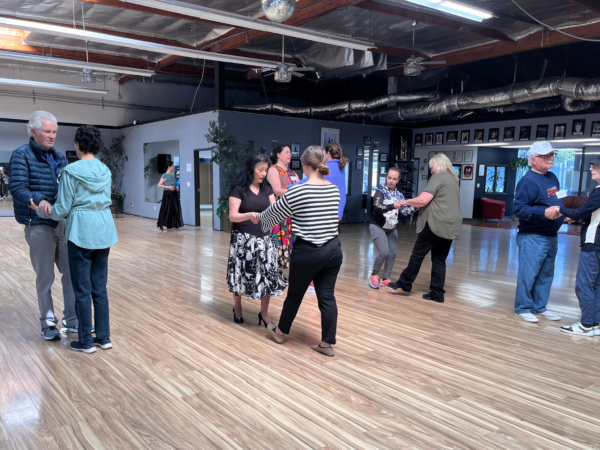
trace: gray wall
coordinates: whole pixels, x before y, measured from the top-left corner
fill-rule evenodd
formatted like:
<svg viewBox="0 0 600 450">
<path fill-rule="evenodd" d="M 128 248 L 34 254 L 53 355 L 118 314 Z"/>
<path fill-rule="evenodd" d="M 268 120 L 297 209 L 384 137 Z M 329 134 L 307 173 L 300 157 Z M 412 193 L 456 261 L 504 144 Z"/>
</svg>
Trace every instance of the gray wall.
<svg viewBox="0 0 600 450">
<path fill-rule="evenodd" d="M 363 136 L 371 136 L 373 142 L 379 142 L 380 153 L 389 153 L 391 128 L 382 126 L 370 125 L 348 124 L 308 118 L 283 117 L 240 112 L 220 111 L 220 123 L 225 122 L 240 144 L 244 143 L 248 140 L 253 140 L 256 152 L 261 147 L 266 148 L 269 155 L 272 140 L 288 144 L 292 142 L 299 143 L 301 152 L 310 145 L 320 145 L 321 133 L 321 127 L 340 129 L 340 143 L 343 148 L 343 153 L 352 163 L 351 194 L 347 198 L 346 208 L 350 222 L 359 222 L 368 220 L 370 215 L 370 208 L 366 214 L 362 206 L 362 172 L 355 169 L 357 146 L 362 146 Z"/>
</svg>

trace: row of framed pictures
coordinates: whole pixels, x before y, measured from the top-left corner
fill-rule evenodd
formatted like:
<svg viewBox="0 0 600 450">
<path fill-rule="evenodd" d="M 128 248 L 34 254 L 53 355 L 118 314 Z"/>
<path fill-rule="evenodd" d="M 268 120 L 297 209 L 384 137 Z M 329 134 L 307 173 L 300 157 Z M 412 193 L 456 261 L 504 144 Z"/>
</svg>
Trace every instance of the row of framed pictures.
<svg viewBox="0 0 600 450">
<path fill-rule="evenodd" d="M 444 132 L 436 132 L 434 141 L 434 133 L 425 133 L 425 141 L 423 141 L 423 134 L 415 134 L 415 146 L 422 146 L 423 144 L 427 146 L 444 144 Z M 459 140 L 459 131 L 447 131 L 445 143 L 459 142 L 462 144 L 470 143 L 470 130 L 460 131 L 460 142 Z M 574 119 L 572 126 L 572 135 L 577 136 L 583 136 L 585 133 L 585 119 Z M 553 131 L 553 139 L 566 139 L 567 124 L 555 124 Z M 536 128 L 535 140 L 544 140 L 549 139 L 549 125 L 538 125 Z M 503 128 L 502 142 L 511 142 L 515 140 L 516 134 L 516 127 L 512 126 Z M 533 140 L 531 134 L 532 126 L 523 126 L 519 127 L 518 141 L 528 141 Z M 500 141 L 500 128 L 492 128 L 488 130 L 487 142 L 492 143 Z M 485 131 L 484 129 L 474 130 L 473 143 L 483 143 Z M 600 121 L 593 121 L 591 128 L 591 137 L 595 138 L 600 137 Z"/>
<path fill-rule="evenodd" d="M 469 163 L 473 161 L 473 150 L 457 150 L 455 151 L 444 151 L 446 152 L 440 151 L 436 152 L 432 151 L 429 152 L 429 161 L 436 154 L 440 153 L 444 154 L 449 158 L 451 162 L 460 162 L 458 163 L 464 162 Z"/>
</svg>

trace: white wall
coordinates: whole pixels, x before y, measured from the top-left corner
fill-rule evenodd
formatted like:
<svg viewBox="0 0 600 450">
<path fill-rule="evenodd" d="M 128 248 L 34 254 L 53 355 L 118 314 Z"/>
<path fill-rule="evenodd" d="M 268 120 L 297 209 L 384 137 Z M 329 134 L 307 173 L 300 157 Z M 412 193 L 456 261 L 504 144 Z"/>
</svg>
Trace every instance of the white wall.
<svg viewBox="0 0 600 450">
<path fill-rule="evenodd" d="M 181 202 L 184 221 L 185 225 L 194 225 L 195 217 L 194 165 L 198 163 L 194 159 L 194 150 L 212 146 L 204 139 L 211 121 L 218 121 L 218 112 L 207 112 L 143 125 L 139 125 L 120 130 L 126 137 L 124 145 L 128 158 L 124 168 L 122 188 L 126 195 L 124 212 L 157 219 L 160 208 L 158 204 L 145 202 L 144 181 L 144 161 L 143 144 L 150 142 L 178 140 L 181 172 L 180 180 L 181 184 Z M 218 197 L 219 179 L 217 175 L 213 179 L 214 191 Z M 187 164 L 191 164 L 191 172 L 187 172 Z"/>
<path fill-rule="evenodd" d="M 157 154 L 167 154 L 172 156 L 171 160 L 175 161 L 175 157 L 179 157 L 179 140 L 172 140 L 170 141 L 153 142 L 145 144 L 144 162 L 144 166 L 150 163 L 151 167 L 149 174 L 144 179 L 144 189 L 146 202 L 157 203 L 162 199 L 163 193 L 163 189 L 158 188 L 161 177 L 165 172 L 165 167 L 158 167 L 157 158 Z"/>
</svg>

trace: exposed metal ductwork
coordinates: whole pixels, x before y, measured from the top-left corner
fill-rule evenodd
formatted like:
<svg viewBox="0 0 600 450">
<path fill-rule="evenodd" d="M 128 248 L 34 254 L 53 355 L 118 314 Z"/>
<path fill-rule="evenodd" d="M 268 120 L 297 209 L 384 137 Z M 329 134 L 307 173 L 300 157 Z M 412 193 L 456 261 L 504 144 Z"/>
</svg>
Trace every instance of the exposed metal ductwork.
<svg viewBox="0 0 600 450">
<path fill-rule="evenodd" d="M 277 111 L 292 114 L 306 114 L 314 116 L 326 116 L 336 114 L 381 108 L 392 102 L 411 102 L 435 99 L 439 98 L 438 94 L 434 92 L 425 92 L 423 93 L 395 94 L 390 94 L 367 101 L 357 100 L 337 103 L 332 105 L 309 107 L 293 107 L 275 103 L 259 105 L 238 106 L 234 106 L 235 109 L 240 109 L 254 111 Z"/>
<path fill-rule="evenodd" d="M 367 119 L 391 123 L 400 121 L 415 120 L 449 116 L 455 117 L 462 112 L 469 112 L 480 109 L 486 109 L 491 112 L 499 113 L 521 111 L 531 112 L 558 109 L 562 106 L 566 110 L 572 112 L 582 111 L 593 107 L 595 101 L 600 100 L 600 78 L 587 79 L 558 77 L 535 81 L 518 83 L 505 87 L 453 95 L 438 99 L 437 93 L 394 94 L 377 98 L 370 101 L 351 101 L 330 105 L 308 108 L 289 107 L 276 104 L 253 106 L 239 106 L 235 108 L 259 111 L 275 110 L 287 113 L 321 116 L 335 115 L 339 118 Z M 553 97 L 562 97 L 561 101 L 551 105 L 546 105 L 538 110 L 535 105 L 525 103 Z M 391 110 L 368 112 L 366 111 L 383 107 L 392 102 L 415 102 L 419 102 L 400 106 Z"/>
</svg>

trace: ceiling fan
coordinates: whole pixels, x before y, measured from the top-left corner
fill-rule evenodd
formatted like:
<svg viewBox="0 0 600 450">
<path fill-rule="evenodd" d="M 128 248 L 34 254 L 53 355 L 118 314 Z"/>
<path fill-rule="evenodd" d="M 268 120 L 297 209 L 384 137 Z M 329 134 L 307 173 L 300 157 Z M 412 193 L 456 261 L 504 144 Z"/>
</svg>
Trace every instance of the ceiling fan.
<svg viewBox="0 0 600 450">
<path fill-rule="evenodd" d="M 92 83 L 101 82 L 105 79 L 115 74 L 112 73 L 95 71 L 96 70 L 84 68 L 80 73 L 70 76 L 73 77 L 81 77 L 83 83 Z"/>
<path fill-rule="evenodd" d="M 300 77 L 304 77 L 305 75 L 299 72 L 315 71 L 315 67 L 298 67 L 292 64 L 285 63 L 284 56 L 284 37 L 282 34 L 282 62 L 277 64 L 278 68 L 274 69 L 269 68 L 255 69 L 252 71 L 265 73 L 266 72 L 272 72 L 265 75 L 265 77 L 273 75 L 276 82 L 285 83 L 291 82 L 292 76 Z"/>
<path fill-rule="evenodd" d="M 416 28 L 418 24 L 415 20 L 412 23 L 413 31 L 412 52 L 412 56 L 407 59 L 406 62 L 399 65 L 400 67 L 404 67 L 404 76 L 418 76 L 425 69 L 424 65 L 442 65 L 446 64 L 446 61 L 425 61 L 426 58 L 420 57 L 415 57 L 414 53 L 415 45 L 415 36 Z"/>
</svg>

